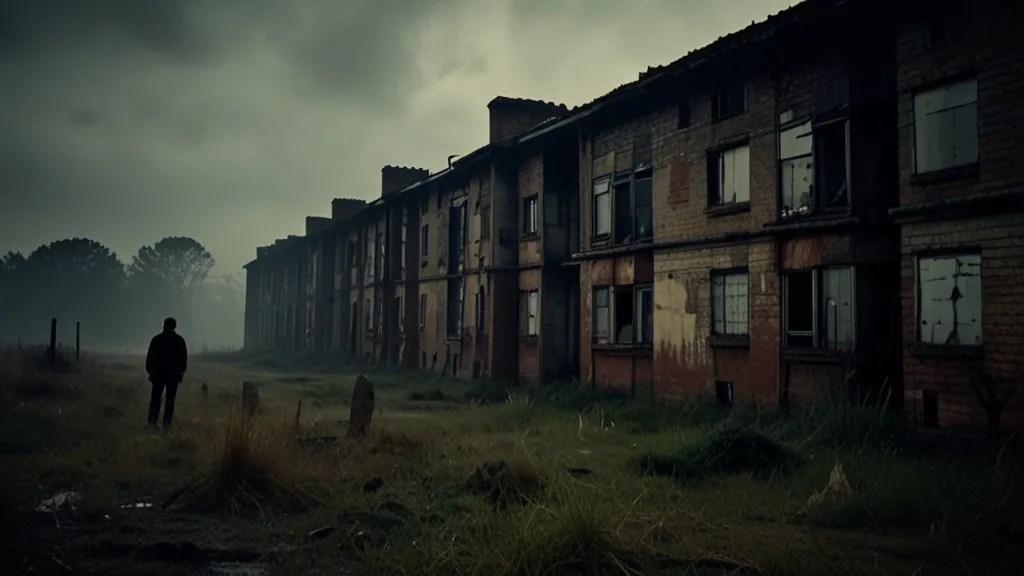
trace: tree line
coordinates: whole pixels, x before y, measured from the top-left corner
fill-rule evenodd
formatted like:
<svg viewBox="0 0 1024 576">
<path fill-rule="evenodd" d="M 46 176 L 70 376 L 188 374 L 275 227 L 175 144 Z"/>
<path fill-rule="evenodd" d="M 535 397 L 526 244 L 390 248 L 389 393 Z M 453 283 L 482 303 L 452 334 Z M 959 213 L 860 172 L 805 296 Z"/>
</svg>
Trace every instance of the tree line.
<svg viewBox="0 0 1024 576">
<path fill-rule="evenodd" d="M 128 263 L 122 262 L 114 252 L 102 243 L 86 238 L 63 239 L 38 247 L 26 256 L 18 252 L 9 252 L 0 258 L 0 341 L 43 342 L 48 335 L 50 318 L 58 318 L 59 339 L 66 343 L 73 337 L 75 322 L 81 322 L 83 348 L 140 346 L 159 330 L 163 317 L 176 316 L 181 331 L 187 338 L 194 335 L 203 343 L 202 329 L 197 330 L 197 323 L 219 327 L 220 332 L 214 340 L 218 346 L 230 345 L 236 339 L 240 341 L 243 323 L 244 291 L 241 282 L 231 277 L 211 278 L 210 273 L 215 263 L 213 256 L 200 242 L 188 237 L 167 237 L 151 245 L 142 246 Z"/>
</svg>

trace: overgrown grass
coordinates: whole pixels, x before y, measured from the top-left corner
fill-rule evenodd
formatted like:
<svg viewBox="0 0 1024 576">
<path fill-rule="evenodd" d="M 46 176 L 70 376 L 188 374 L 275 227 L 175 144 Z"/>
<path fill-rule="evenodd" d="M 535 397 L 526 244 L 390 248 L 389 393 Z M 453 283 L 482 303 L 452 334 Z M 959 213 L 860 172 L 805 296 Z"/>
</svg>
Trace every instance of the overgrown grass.
<svg viewBox="0 0 1024 576">
<path fill-rule="evenodd" d="M 574 385 L 521 390 L 491 382 L 465 382 L 371 371 L 380 408 L 368 437 L 358 440 L 344 437 L 352 374 L 261 372 L 250 364 L 199 363 L 190 378 L 209 384 L 209 395 L 186 383 L 179 393 L 176 430 L 167 436 L 147 436 L 143 424 L 148 391 L 140 367 L 121 359 L 128 367 L 97 364 L 77 373 L 57 374 L 27 371 L 50 391 L 34 396 L 4 383 L 2 437 L 32 450 L 0 454 L 3 467 L 23 475 L 16 485 L 44 485 L 20 504 L 23 511 L 53 490 L 80 486 L 94 515 L 115 520 L 79 520 L 99 530 L 115 530 L 128 513 L 110 511 L 127 500 L 163 501 L 176 487 L 193 487 L 178 503 L 243 525 L 251 540 L 297 547 L 275 563 L 274 573 L 304 574 L 345 563 L 361 574 L 531 575 L 676 573 L 681 574 L 844 574 L 999 572 L 1023 532 L 1024 504 L 1015 481 L 995 484 L 989 455 L 968 459 L 916 452 L 912 436 L 881 405 L 856 405 L 821 397 L 784 416 L 767 406 L 718 407 L 712 398 L 699 397 L 672 404 L 631 400 L 616 392 L 593 393 Z M 250 419 L 239 411 L 238 381 L 260 379 L 263 413 Z M 298 430 L 293 426 L 297 398 L 320 401 L 321 407 L 304 407 Z M 314 538 L 306 534 L 327 527 L 330 537 Z M 329 437 L 321 443 L 299 443 L 296 438 Z"/>
</svg>

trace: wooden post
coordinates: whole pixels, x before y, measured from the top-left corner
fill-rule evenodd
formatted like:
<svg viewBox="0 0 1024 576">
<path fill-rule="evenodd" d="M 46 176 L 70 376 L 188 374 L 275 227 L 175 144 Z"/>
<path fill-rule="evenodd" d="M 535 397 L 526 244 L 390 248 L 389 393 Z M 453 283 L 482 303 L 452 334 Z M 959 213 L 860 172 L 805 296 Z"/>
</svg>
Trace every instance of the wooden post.
<svg viewBox="0 0 1024 576">
<path fill-rule="evenodd" d="M 55 368 L 56 364 L 56 353 L 57 355 L 56 347 L 57 343 L 56 339 L 57 329 L 57 320 L 55 317 L 51 319 L 50 330 L 50 335 L 48 353 L 48 358 L 51 368 Z"/>
<path fill-rule="evenodd" d="M 75 348 L 75 356 L 76 362 L 80 359 L 80 321 L 76 321 L 76 325 Z"/>
</svg>

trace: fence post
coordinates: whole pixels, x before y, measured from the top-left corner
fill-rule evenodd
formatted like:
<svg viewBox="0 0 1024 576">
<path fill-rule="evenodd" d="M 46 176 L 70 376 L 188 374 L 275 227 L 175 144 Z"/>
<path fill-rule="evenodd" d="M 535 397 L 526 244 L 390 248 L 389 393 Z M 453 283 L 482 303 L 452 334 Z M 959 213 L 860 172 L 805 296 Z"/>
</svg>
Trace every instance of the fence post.
<svg viewBox="0 0 1024 576">
<path fill-rule="evenodd" d="M 50 333 L 48 353 L 48 358 L 51 368 L 55 368 L 56 364 L 56 357 L 57 353 L 56 348 L 57 342 L 56 338 L 57 332 L 57 319 L 55 318 L 51 318 L 50 329 Z"/>
<path fill-rule="evenodd" d="M 75 355 L 76 363 L 79 359 L 80 355 L 80 321 L 76 321 L 75 349 Z"/>
</svg>

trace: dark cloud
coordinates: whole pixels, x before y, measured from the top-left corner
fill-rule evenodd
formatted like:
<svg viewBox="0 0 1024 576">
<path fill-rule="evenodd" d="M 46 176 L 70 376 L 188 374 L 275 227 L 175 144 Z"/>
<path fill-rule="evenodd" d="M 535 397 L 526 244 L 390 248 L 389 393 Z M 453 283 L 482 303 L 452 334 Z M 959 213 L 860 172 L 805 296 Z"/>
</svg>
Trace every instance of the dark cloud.
<svg viewBox="0 0 1024 576">
<path fill-rule="evenodd" d="M 728 3 L 691 0 L 638 0 L 632 4 L 605 0 L 209 0 L 0 0 L 0 250 L 25 249 L 62 237 L 85 236 L 106 243 L 125 260 L 141 245 L 169 235 L 192 235 L 212 250 L 222 270 L 233 271 L 253 255 L 255 246 L 301 230 L 304 215 L 328 213 L 331 197 L 379 195 L 379 167 L 388 163 L 442 168 L 448 154 L 467 153 L 487 139 L 486 102 L 497 94 L 558 100 L 574 106 L 633 78 L 649 64 L 663 63 L 790 3 L 785 0 L 733 0 Z"/>
</svg>

